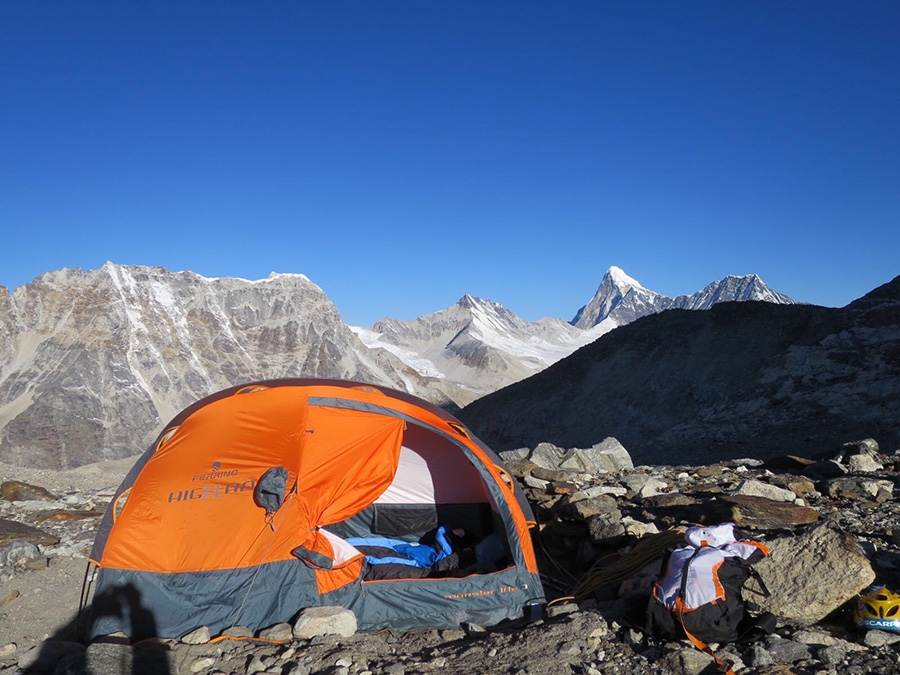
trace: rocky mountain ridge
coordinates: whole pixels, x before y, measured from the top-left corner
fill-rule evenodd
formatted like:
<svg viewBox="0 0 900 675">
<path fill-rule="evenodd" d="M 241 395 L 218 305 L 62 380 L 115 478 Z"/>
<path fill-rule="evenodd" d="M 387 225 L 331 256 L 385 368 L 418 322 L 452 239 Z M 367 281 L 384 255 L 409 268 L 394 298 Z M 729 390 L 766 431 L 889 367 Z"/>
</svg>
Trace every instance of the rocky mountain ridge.
<svg viewBox="0 0 900 675">
<path fill-rule="evenodd" d="M 646 289 L 614 265 L 608 269 L 590 302 L 579 310 L 571 322 L 547 317 L 535 322 L 524 321 L 500 304 L 466 295 L 452 307 L 409 321 L 383 319 L 370 329 L 355 328 L 356 333 L 369 346 L 386 348 L 424 376 L 440 376 L 482 396 L 524 379 L 563 359 L 612 330 L 644 316 L 674 308 L 703 310 L 721 302 L 761 301 L 776 304 L 794 304 L 793 300 L 768 288 L 757 275 L 731 276 L 710 284 L 694 294 L 670 298 Z"/>
<path fill-rule="evenodd" d="M 570 323 L 579 328 L 590 329 L 605 323 L 609 329 L 627 324 L 641 317 L 671 309 L 705 310 L 720 302 L 741 301 L 759 301 L 777 304 L 795 304 L 791 298 L 768 288 L 758 275 L 730 276 L 709 284 L 696 293 L 670 298 L 645 288 L 637 281 L 629 276 L 620 268 L 614 266 L 607 271 L 596 293 L 589 303 L 580 309 Z"/>
<path fill-rule="evenodd" d="M 112 459 L 142 453 L 166 421 L 195 400 L 235 382 L 287 376 L 334 377 L 378 382 L 413 389 L 422 378 L 388 353 L 366 349 L 340 318 L 338 311 L 321 290 L 302 275 L 275 275 L 256 283 L 227 279 L 207 279 L 189 272 L 172 273 L 160 268 L 124 267 L 108 264 L 101 269 L 85 273 L 71 269 L 45 274 L 6 297 L 0 315 L 0 460 L 11 463 L 67 467 L 103 459 Z"/>
<path fill-rule="evenodd" d="M 616 330 L 532 377 L 475 401 L 457 414 L 481 438 L 497 451 L 549 441 L 563 447 L 588 445 L 610 435 L 620 439 L 632 452 L 637 461 L 654 464 L 668 461 L 693 462 L 748 456 L 764 459 L 778 454 L 811 455 L 836 439 L 852 440 L 864 429 L 890 448 L 900 445 L 900 283 L 900 276 L 844 308 L 833 309 L 807 305 L 780 305 L 769 303 L 721 303 L 704 312 L 673 310 L 644 317 Z"/>
<path fill-rule="evenodd" d="M 284 377 L 318 377 L 352 379 L 400 389 L 455 410 L 486 394 L 535 374 L 611 329 L 609 320 L 586 330 L 554 318 L 528 323 L 499 304 L 466 296 L 455 306 L 408 323 L 385 319 L 372 330 L 350 328 L 321 289 L 303 275 L 274 274 L 260 282 L 226 278 L 208 279 L 193 273 L 107 264 L 97 271 L 63 270 L 44 274 L 10 294 L 0 292 L 0 462 L 66 468 L 102 459 L 113 459 L 141 453 L 170 418 L 201 397 L 235 384 Z M 620 294 L 624 273 L 611 268 L 594 299 L 608 292 Z M 616 301 L 617 311 L 629 303 Z"/>
</svg>

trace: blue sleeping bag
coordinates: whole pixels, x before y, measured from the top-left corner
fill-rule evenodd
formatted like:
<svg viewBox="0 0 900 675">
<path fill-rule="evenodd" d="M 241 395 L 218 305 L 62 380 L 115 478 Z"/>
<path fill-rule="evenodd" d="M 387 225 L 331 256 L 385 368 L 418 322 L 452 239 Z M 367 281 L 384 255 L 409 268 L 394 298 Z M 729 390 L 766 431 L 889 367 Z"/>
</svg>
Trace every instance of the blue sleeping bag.
<svg viewBox="0 0 900 675">
<path fill-rule="evenodd" d="M 445 526 L 440 526 L 435 533 L 436 546 L 381 537 L 359 537 L 349 538 L 345 541 L 366 554 L 366 561 L 373 565 L 394 564 L 400 564 L 425 569 L 429 569 L 437 562 L 447 557 L 453 553 L 453 549 L 447 538 Z"/>
</svg>

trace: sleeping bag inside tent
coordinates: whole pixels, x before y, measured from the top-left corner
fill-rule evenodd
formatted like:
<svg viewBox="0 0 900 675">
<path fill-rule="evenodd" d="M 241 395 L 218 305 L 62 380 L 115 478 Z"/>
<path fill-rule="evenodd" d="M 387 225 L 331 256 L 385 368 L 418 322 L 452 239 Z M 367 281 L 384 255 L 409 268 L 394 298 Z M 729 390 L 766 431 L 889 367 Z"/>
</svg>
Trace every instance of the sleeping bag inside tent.
<svg viewBox="0 0 900 675">
<path fill-rule="evenodd" d="M 530 533 L 534 518 L 521 490 L 502 465 L 502 461 L 448 412 L 403 392 L 349 381 L 294 379 L 269 381 L 233 387 L 199 401 L 176 416 L 123 480 L 101 523 L 88 563 L 94 586 L 87 627 L 87 639 L 120 631 L 135 639 L 153 636 L 178 638 L 204 625 L 215 635 L 235 625 L 257 630 L 294 619 L 304 607 L 339 605 L 354 611 L 360 631 L 447 628 L 466 622 L 487 626 L 536 615 L 545 602 Z"/>
</svg>

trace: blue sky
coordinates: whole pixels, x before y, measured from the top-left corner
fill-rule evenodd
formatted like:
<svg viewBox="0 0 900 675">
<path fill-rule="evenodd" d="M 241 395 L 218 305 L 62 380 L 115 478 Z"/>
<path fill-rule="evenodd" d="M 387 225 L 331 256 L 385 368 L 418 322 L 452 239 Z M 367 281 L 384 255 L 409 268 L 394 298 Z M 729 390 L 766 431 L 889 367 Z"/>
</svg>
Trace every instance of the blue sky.
<svg viewBox="0 0 900 675">
<path fill-rule="evenodd" d="M 106 261 L 260 280 L 273 271 L 305 274 L 329 295 L 350 325 L 370 325 L 385 315 L 407 320 L 450 306 L 466 293 L 498 302 L 529 321 L 550 315 L 568 320 L 591 298 L 608 266 L 617 265 L 648 288 L 672 296 L 694 291 L 729 274 L 759 274 L 769 286 L 800 301 L 840 307 L 900 273 L 900 1 L 675 1 L 318 2 L 283 1 L 99 2 L 80 0 L 0 3 L 0 284 L 12 291 L 42 273 L 66 267 L 99 268 Z"/>
</svg>

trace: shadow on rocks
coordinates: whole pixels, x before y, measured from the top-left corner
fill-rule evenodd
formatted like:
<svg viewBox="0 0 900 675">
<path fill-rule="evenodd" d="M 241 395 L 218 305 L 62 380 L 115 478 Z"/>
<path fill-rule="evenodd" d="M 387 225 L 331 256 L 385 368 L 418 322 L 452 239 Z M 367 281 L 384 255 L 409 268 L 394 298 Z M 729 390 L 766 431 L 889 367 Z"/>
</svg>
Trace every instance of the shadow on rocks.
<svg viewBox="0 0 900 675">
<path fill-rule="evenodd" d="M 29 675 L 169 675 L 175 672 L 168 645 L 157 637 L 156 623 L 152 612 L 142 604 L 139 591 L 131 584 L 109 590 L 95 597 L 92 605 L 78 613 L 63 627 L 36 649 L 36 653 L 24 663 L 20 662 L 20 672 Z M 117 624 L 129 626 L 133 641 L 121 633 L 99 637 L 92 641 L 88 638 L 94 626 L 110 618 L 115 619 Z"/>
</svg>

